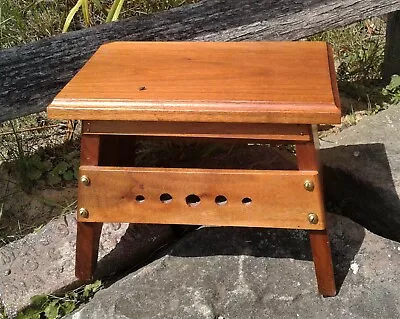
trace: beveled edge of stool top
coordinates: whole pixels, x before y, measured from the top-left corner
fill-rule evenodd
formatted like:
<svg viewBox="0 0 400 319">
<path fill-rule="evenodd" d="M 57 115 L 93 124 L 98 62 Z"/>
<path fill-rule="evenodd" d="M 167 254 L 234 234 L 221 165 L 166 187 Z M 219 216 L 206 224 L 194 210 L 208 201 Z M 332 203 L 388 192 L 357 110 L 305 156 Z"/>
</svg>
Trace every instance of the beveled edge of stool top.
<svg viewBox="0 0 400 319">
<path fill-rule="evenodd" d="M 63 119 L 145 121 L 212 122 L 317 124 L 340 123 L 341 109 L 331 48 L 323 42 L 116 42 L 101 46 L 85 65 L 61 91 L 48 107 L 49 117 Z"/>
</svg>

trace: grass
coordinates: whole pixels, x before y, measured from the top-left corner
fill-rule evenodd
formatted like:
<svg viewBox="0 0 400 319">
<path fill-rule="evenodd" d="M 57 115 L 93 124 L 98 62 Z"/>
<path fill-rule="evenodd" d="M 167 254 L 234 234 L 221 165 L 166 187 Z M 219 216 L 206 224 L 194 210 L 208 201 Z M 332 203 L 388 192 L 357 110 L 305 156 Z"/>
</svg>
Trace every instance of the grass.
<svg viewBox="0 0 400 319">
<path fill-rule="evenodd" d="M 386 24 L 384 20 L 380 18 L 375 18 L 355 23 L 349 26 L 323 32 L 310 38 L 312 40 L 321 40 L 329 42 L 332 46 L 334 50 L 338 79 L 340 81 L 360 81 L 380 79 L 384 53 L 385 37 Z"/>
<path fill-rule="evenodd" d="M 61 33 L 66 18 L 69 12 L 75 3 L 75 0 L 59 0 L 55 1 L 41 0 L 0 0 L 0 48 L 6 48 L 33 41 Z M 139 15 L 148 14 L 195 2 L 194 0 L 126 0 L 119 18 L 125 18 Z M 91 2 L 89 8 L 92 14 L 90 15 L 89 26 L 104 23 L 107 17 L 108 10 L 111 8 L 113 1 L 110 0 L 106 1 L 100 1 L 101 8 L 96 7 Z M 70 30 L 77 30 L 86 27 L 83 17 L 81 12 L 78 12 L 72 22 Z"/>
<path fill-rule="evenodd" d="M 0 48 L 7 48 L 53 35 L 60 32 L 62 27 L 63 22 L 70 8 L 70 3 L 67 1 L 24 0 L 23 0 L 0 0 Z"/>
<path fill-rule="evenodd" d="M 384 20 L 380 18 L 375 18 L 355 23 L 349 26 L 323 32 L 309 38 L 311 40 L 325 41 L 330 43 L 334 49 L 335 63 L 337 70 L 338 83 L 341 96 L 350 99 L 349 105 L 344 105 L 344 109 L 346 114 L 363 109 L 372 113 L 384 103 L 388 99 L 381 93 L 384 86 L 382 79 L 382 68 L 384 55 L 386 24 Z"/>
</svg>

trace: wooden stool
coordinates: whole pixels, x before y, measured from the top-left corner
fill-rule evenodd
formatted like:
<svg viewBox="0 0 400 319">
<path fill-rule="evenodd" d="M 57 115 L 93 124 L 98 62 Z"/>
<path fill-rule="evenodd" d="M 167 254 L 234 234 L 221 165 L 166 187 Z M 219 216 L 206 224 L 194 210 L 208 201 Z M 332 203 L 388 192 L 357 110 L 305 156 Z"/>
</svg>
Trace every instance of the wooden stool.
<svg viewBox="0 0 400 319">
<path fill-rule="evenodd" d="M 329 241 L 327 235 L 319 165 L 315 124 L 340 123 L 340 105 L 331 50 L 327 44 L 315 42 L 251 42 L 233 43 L 119 42 L 102 46 L 79 72 L 57 96 L 47 109 L 51 118 L 83 120 L 82 133 L 80 179 L 78 199 L 78 225 L 76 263 L 76 276 L 81 280 L 91 279 L 96 265 L 102 222 L 115 222 L 265 227 L 309 230 L 311 245 L 319 290 L 322 295 L 333 297 L 336 293 Z M 126 160 L 127 147 L 132 147 L 131 136 L 147 137 L 217 139 L 266 143 L 276 142 L 296 145 L 298 170 L 242 170 L 132 167 Z"/>
</svg>

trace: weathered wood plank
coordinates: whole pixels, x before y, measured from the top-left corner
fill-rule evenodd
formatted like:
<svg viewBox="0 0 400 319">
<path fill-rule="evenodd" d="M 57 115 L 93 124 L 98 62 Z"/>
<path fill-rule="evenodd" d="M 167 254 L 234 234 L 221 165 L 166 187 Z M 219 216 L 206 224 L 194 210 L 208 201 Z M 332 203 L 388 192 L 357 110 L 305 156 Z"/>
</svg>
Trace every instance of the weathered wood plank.
<svg viewBox="0 0 400 319">
<path fill-rule="evenodd" d="M 100 45 L 107 42 L 122 40 L 146 40 L 150 41 L 171 40 L 219 41 L 269 40 L 295 40 L 327 29 L 346 25 L 365 18 L 382 15 L 400 9 L 400 0 L 383 0 L 379 1 L 369 0 L 333 0 L 329 1 L 313 0 L 302 1 L 280 0 L 205 0 L 196 4 L 185 6 L 154 15 L 140 17 L 60 35 L 23 46 L 0 51 L 0 122 L 12 118 L 43 110 L 56 94 L 70 79 Z"/>
<path fill-rule="evenodd" d="M 390 81 L 390 77 L 394 74 L 400 74 L 400 10 L 392 13 L 391 12 L 388 16 L 386 35 L 385 57 L 383 73 L 384 79 L 388 82 Z"/>
</svg>

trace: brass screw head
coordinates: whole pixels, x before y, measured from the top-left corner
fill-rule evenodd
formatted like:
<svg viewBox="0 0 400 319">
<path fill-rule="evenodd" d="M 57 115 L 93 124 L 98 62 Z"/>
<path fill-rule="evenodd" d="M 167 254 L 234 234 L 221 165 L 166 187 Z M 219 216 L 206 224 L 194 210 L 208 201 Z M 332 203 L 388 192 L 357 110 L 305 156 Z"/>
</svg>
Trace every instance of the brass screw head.
<svg viewBox="0 0 400 319">
<path fill-rule="evenodd" d="M 314 182 L 309 180 L 306 180 L 304 183 L 304 187 L 307 191 L 311 191 L 310 192 L 314 190 Z"/>
<path fill-rule="evenodd" d="M 84 218 L 88 218 L 89 217 L 89 213 L 87 209 L 83 208 L 80 208 L 79 211 L 79 215 Z"/>
<path fill-rule="evenodd" d="M 308 216 L 308 221 L 312 224 L 317 224 L 318 222 L 318 216 L 314 213 L 309 213 Z"/>
<path fill-rule="evenodd" d="M 88 176 L 84 175 L 82 175 L 80 179 L 81 183 L 86 186 L 89 186 L 90 184 L 90 180 Z"/>
</svg>

